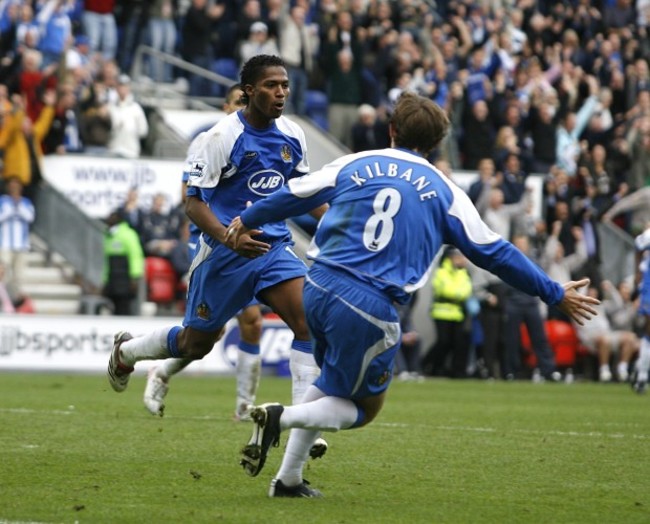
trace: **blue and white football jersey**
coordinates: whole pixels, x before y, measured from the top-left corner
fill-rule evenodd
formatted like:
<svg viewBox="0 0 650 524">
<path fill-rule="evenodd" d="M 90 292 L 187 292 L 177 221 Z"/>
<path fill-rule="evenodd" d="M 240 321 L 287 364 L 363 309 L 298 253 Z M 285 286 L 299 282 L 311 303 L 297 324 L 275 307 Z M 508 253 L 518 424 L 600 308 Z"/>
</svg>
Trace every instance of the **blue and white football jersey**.
<svg viewBox="0 0 650 524">
<path fill-rule="evenodd" d="M 643 314 L 650 315 L 650 253 L 647 252 L 650 251 L 650 227 L 636 237 L 635 238 L 635 246 L 637 251 L 642 252 L 646 251 L 640 262 L 639 269 L 642 275 L 640 285 L 640 298 L 639 313 Z"/>
<path fill-rule="evenodd" d="M 286 117 L 278 117 L 268 129 L 261 130 L 251 127 L 244 118 L 242 112 L 238 111 L 225 117 L 209 130 L 197 136 L 189 149 L 186 168 L 188 186 L 187 195 L 202 198 L 222 224 L 227 225 L 245 209 L 249 201 L 254 203 L 278 191 L 291 179 L 308 173 L 306 140 L 302 129 Z M 288 237 L 290 233 L 283 219 L 264 225 L 264 234 L 258 239 L 271 243 Z M 215 246 L 217 242 L 213 239 L 207 238 L 208 245 Z"/>
<path fill-rule="evenodd" d="M 436 254 L 443 244 L 454 244 L 475 264 L 494 273 L 506 282 L 523 291 L 542 298 L 547 304 L 557 304 L 563 299 L 564 291 L 561 285 L 553 281 L 516 248 L 491 230 L 481 219 L 476 209 L 464 192 L 421 156 L 404 149 L 388 149 L 358 153 L 342 157 L 309 176 L 294 179 L 272 196 L 245 210 L 240 217 L 247 227 L 256 228 L 285 217 L 299 215 L 326 202 L 331 206 L 321 220 L 308 255 L 317 263 L 343 270 L 380 290 L 396 301 L 404 303 L 411 293 L 429 281 Z"/>
<path fill-rule="evenodd" d="M 188 184 L 190 173 L 189 169 L 193 163 L 189 160 L 194 156 L 194 150 L 201 139 L 199 137 L 201 133 L 190 143 L 182 175 L 182 183 Z M 190 221 L 189 224 L 189 228 L 190 236 L 188 240 L 188 245 L 190 252 L 190 258 L 193 258 L 201 232 L 199 228 L 194 222 Z M 205 201 L 204 192 L 200 191 L 200 198 Z M 195 191 L 198 195 L 199 190 Z"/>
</svg>

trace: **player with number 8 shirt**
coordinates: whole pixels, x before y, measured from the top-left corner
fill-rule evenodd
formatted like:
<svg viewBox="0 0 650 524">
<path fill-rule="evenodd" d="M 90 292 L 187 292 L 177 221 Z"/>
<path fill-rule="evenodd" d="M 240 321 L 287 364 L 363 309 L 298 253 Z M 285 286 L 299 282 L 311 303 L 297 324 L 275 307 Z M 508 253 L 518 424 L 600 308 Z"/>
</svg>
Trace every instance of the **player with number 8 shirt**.
<svg viewBox="0 0 650 524">
<path fill-rule="evenodd" d="M 311 445 L 321 432 L 360 427 L 372 421 L 380 411 L 392 376 L 393 362 L 401 340 L 399 318 L 393 303 L 406 303 L 413 292 L 429 281 L 437 252 L 443 244 L 454 244 L 475 264 L 489 270 L 513 286 L 558 307 L 579 323 L 595 314 L 592 304 L 599 302 L 575 291 L 589 280 L 560 284 L 552 280 L 509 242 L 488 228 L 465 193 L 426 160 L 426 156 L 441 142 L 450 123 L 444 111 L 429 99 L 405 92 L 397 103 L 389 125 L 393 148 L 347 155 L 329 164 L 316 173 L 291 180 L 282 189 L 245 210 L 229 227 L 227 234 L 236 245 L 240 235 L 263 235 L 265 225 L 328 203 L 330 207 L 321 220 L 308 255 L 314 262 L 308 273 L 303 294 L 306 317 L 312 336 L 314 355 L 322 371 L 299 405 L 267 404 L 254 408 L 252 415 L 256 424 L 252 437 L 243 450 L 241 463 L 248 474 L 257 475 L 265 463 L 267 451 L 279 440 L 280 431 L 293 427 L 281 467 L 268 492 L 272 496 L 321 496 L 320 492 L 308 486 L 301 474 Z"/>
</svg>

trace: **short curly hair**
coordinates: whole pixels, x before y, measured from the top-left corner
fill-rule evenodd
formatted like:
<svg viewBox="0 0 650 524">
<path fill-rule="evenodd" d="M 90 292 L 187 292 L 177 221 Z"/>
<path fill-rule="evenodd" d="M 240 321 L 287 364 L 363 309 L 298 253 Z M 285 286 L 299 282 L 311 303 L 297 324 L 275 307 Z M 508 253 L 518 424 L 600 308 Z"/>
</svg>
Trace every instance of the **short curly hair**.
<svg viewBox="0 0 650 524">
<path fill-rule="evenodd" d="M 263 75 L 264 69 L 271 67 L 286 67 L 284 60 L 278 56 L 261 54 L 251 57 L 242 67 L 240 74 L 240 83 L 242 87 L 249 85 L 254 85 Z M 248 103 L 248 98 L 245 94 L 244 98 Z"/>
</svg>

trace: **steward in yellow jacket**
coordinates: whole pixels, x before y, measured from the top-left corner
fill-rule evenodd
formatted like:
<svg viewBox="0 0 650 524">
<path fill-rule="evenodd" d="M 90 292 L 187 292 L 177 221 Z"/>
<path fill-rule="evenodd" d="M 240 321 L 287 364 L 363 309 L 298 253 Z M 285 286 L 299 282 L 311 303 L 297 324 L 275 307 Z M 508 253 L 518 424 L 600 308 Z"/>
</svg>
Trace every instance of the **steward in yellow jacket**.
<svg viewBox="0 0 650 524">
<path fill-rule="evenodd" d="M 434 320 L 440 320 L 456 322 L 463 322 L 465 318 L 464 304 L 472 296 L 472 283 L 471 278 L 465 266 L 465 257 L 456 249 L 445 255 L 440 266 L 437 270 L 432 282 L 434 294 L 434 299 L 431 311 L 431 315 Z"/>
<path fill-rule="evenodd" d="M 422 363 L 423 372 L 428 375 L 458 378 L 463 378 L 467 376 L 467 364 L 470 344 L 465 322 L 465 304 L 472 294 L 472 282 L 466 267 L 467 260 L 461 252 L 454 248 L 448 248 L 445 252 L 432 282 L 434 293 L 431 315 L 435 325 L 436 341 L 425 356 Z"/>
</svg>

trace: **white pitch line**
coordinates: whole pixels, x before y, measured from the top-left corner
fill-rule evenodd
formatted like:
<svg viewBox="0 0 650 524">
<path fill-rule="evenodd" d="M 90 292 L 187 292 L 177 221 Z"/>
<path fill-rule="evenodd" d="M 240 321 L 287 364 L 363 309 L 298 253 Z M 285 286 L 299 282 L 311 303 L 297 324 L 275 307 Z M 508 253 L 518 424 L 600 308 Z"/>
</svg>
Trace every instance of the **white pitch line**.
<svg viewBox="0 0 650 524">
<path fill-rule="evenodd" d="M 6 413 L 21 414 L 30 414 L 43 413 L 47 414 L 68 415 L 73 414 L 75 410 L 38 410 L 23 408 L 0 408 L 0 412 Z M 3 521 L 0 521 L 0 524 L 3 524 Z"/>
<path fill-rule="evenodd" d="M 37 521 L 16 521 L 4 520 L 0 519 L 0 524 L 48 524 L 43 522 Z"/>
<path fill-rule="evenodd" d="M 499 430 L 498 428 L 486 427 L 456 426 L 433 426 L 432 429 L 440 431 L 450 431 L 474 433 L 495 433 L 499 431 L 522 434 L 528 434 L 548 436 L 575 437 L 584 437 L 603 438 L 620 439 L 629 438 L 641 440 L 650 439 L 650 435 L 640 434 L 628 434 L 619 432 L 611 433 L 596 431 L 581 432 L 577 431 L 543 430 L 511 429 L 513 430 Z M 409 424 L 389 423 L 377 423 L 378 426 L 387 427 L 391 427 L 408 428 Z"/>
<path fill-rule="evenodd" d="M 646 440 L 650 439 L 650 435 L 642 434 L 630 434 L 618 432 L 610 433 L 598 431 L 589 431 L 585 432 L 575 431 L 545 430 L 530 430 L 524 429 L 502 430 L 497 428 L 489 427 L 453 426 L 444 426 L 433 426 L 432 429 L 440 431 L 452 431 L 474 433 L 495 433 L 499 431 L 504 431 L 514 433 L 540 435 L 547 436 L 551 435 L 563 437 L 583 437 L 602 438 L 621 439 L 630 438 L 638 440 Z M 0 413 L 29 414 L 42 413 L 60 415 L 70 415 L 75 413 L 74 408 L 70 410 L 38 410 L 22 408 L 0 408 Z M 206 415 L 207 416 L 193 416 L 189 417 L 181 416 L 176 417 L 170 416 L 165 417 L 165 420 L 178 419 L 207 421 L 214 420 L 220 421 L 229 419 L 222 417 Z M 401 423 L 385 423 L 379 422 L 373 425 L 384 427 L 401 428 L 407 428 L 412 425 Z M 616 424 L 610 423 L 606 425 L 614 425 Z M 0 524 L 5 522 L 0 520 Z"/>
</svg>

